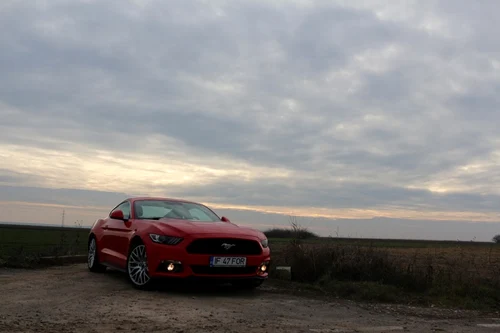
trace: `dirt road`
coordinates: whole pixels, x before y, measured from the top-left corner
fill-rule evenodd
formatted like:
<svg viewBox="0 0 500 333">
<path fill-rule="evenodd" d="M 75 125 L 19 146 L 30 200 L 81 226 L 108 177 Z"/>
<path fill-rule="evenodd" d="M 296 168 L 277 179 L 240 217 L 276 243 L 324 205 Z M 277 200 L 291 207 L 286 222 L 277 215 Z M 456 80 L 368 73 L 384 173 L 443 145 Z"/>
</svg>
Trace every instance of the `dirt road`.
<svg viewBox="0 0 500 333">
<path fill-rule="evenodd" d="M 198 287 L 190 290 L 189 285 L 146 292 L 134 290 L 121 273 L 111 272 L 96 274 L 88 272 L 84 264 L 30 271 L 0 269 L 0 332 L 111 332 L 115 331 L 154 332 L 288 332 L 436 332 L 500 332 L 500 319 L 477 317 L 476 313 L 415 309 L 406 307 L 362 305 L 346 301 L 333 301 L 288 295 L 285 291 L 269 283 L 252 292 L 237 292 L 230 288 Z"/>
</svg>

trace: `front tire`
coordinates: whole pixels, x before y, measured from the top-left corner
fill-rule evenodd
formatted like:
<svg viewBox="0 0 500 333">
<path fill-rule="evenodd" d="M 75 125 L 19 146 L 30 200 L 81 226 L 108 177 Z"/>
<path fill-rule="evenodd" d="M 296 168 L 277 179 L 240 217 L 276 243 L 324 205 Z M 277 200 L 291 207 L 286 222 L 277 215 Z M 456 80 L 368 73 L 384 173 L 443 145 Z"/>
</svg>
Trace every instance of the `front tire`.
<svg viewBox="0 0 500 333">
<path fill-rule="evenodd" d="M 95 237 L 91 237 L 91 238 L 88 244 L 88 269 L 92 272 L 96 272 L 101 273 L 105 271 L 106 271 L 106 266 L 100 264 L 98 253 L 97 244 Z"/>
<path fill-rule="evenodd" d="M 149 289 L 152 284 L 152 280 L 149 274 L 149 270 L 148 266 L 146 248 L 144 244 L 140 243 L 135 243 L 137 244 L 132 245 L 127 258 L 127 275 L 129 280 L 135 288 L 140 289 Z"/>
</svg>

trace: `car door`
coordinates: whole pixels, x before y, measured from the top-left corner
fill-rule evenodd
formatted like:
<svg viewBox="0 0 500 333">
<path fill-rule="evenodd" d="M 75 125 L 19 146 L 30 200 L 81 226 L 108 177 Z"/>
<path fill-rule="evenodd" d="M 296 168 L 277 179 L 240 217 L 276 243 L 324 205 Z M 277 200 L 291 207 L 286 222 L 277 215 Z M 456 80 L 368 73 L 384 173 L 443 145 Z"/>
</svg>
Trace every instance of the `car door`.
<svg viewBox="0 0 500 333">
<path fill-rule="evenodd" d="M 129 201 L 124 201 L 112 211 L 121 210 L 124 216 L 124 220 L 121 220 L 108 218 L 104 226 L 103 225 L 105 241 L 107 245 L 108 264 L 109 264 L 118 268 L 125 268 L 127 257 L 127 251 L 129 239 L 132 232 L 132 225 L 133 221 L 131 218 L 131 206 Z"/>
</svg>

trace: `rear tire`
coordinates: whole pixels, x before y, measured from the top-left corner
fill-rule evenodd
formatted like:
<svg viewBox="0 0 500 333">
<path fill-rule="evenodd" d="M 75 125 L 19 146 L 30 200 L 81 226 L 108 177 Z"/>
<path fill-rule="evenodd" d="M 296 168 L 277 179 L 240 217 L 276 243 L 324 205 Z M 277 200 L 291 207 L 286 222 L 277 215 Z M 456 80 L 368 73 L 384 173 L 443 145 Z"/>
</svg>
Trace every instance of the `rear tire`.
<svg viewBox="0 0 500 333">
<path fill-rule="evenodd" d="M 100 264 L 98 253 L 97 243 L 95 237 L 91 236 L 90 241 L 88 243 L 88 269 L 92 272 L 94 272 L 101 273 L 106 271 L 106 266 Z"/>
<path fill-rule="evenodd" d="M 136 289 L 146 290 L 150 289 L 153 283 L 151 278 L 149 275 L 149 269 L 147 259 L 146 246 L 142 243 L 136 243 L 132 245 L 127 258 L 127 263 L 126 270 L 128 279 Z"/>
</svg>

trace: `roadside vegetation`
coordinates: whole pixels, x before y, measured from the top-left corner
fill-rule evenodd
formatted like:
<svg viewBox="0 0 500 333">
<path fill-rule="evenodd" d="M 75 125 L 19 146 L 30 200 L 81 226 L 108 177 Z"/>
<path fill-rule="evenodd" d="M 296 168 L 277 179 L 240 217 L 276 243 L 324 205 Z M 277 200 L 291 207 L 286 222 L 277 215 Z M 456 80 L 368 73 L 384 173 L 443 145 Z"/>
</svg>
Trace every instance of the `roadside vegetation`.
<svg viewBox="0 0 500 333">
<path fill-rule="evenodd" d="M 499 244 L 500 244 L 500 234 L 496 235 L 495 235 L 492 240 L 493 240 L 494 243 Z"/>
<path fill-rule="evenodd" d="M 289 239 L 310 240 L 320 240 L 320 237 L 306 228 L 301 226 L 298 222 L 296 217 L 289 217 L 290 228 L 273 228 L 268 230 L 264 232 L 268 239 L 276 239 L 278 242 L 280 239 L 291 240 Z"/>
<path fill-rule="evenodd" d="M 454 307 L 483 310 L 500 310 L 500 246 L 493 243 L 471 242 L 443 242 L 392 240 L 376 240 L 321 238 L 321 242 L 315 237 L 305 239 L 301 236 L 308 231 L 294 223 L 287 230 L 281 242 L 270 241 L 274 266 L 290 266 L 292 271 L 291 280 L 302 284 L 301 288 L 315 289 L 339 297 L 367 301 L 389 302 L 431 306 Z M 276 229 L 272 229 L 273 235 L 279 234 Z M 399 247 L 395 246 L 398 242 L 403 245 Z"/>
<path fill-rule="evenodd" d="M 55 227 L 24 225 L 20 225 L 0 224 L 0 266 L 20 268 L 25 268 L 36 267 L 40 262 L 41 258 L 46 257 L 59 257 L 69 255 L 77 255 L 86 254 L 87 244 L 87 240 L 89 229 L 81 226 L 81 222 L 75 222 L 75 227 Z"/>
<path fill-rule="evenodd" d="M 368 301 L 403 303 L 415 305 L 441 306 L 485 310 L 500 310 L 500 245 L 493 242 L 469 242 L 406 240 L 358 239 L 334 237 L 320 237 L 299 224 L 295 218 L 290 218 L 290 228 L 275 228 L 265 232 L 269 239 L 272 253 L 273 266 L 291 266 L 291 281 L 283 282 L 289 286 L 297 286 L 301 289 L 313 290 L 337 297 Z M 38 267 L 42 257 L 52 256 L 85 255 L 89 229 L 76 223 L 74 227 L 60 227 L 0 225 L 0 267 Z M 278 276 L 272 271 L 272 278 Z"/>
</svg>

